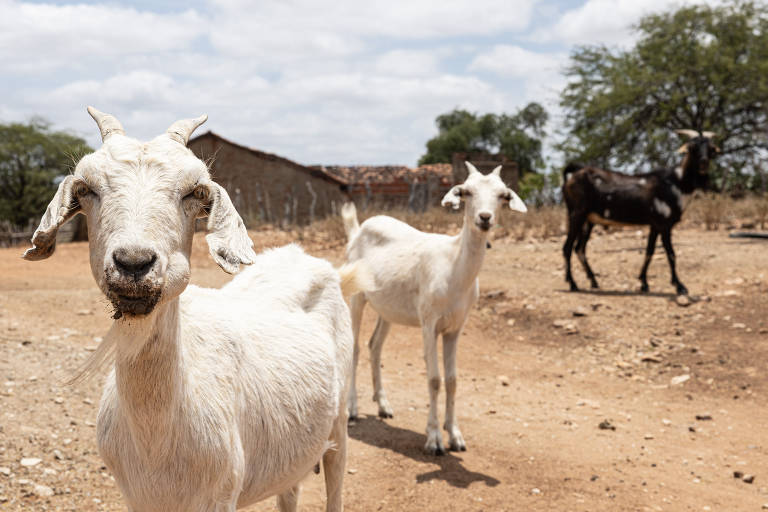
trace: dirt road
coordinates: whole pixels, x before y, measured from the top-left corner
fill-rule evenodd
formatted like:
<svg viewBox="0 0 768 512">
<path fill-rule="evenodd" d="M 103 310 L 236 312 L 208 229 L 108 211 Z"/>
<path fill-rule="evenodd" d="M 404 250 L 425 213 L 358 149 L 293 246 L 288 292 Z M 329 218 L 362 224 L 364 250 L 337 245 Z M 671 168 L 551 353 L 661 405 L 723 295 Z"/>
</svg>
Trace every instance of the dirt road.
<svg viewBox="0 0 768 512">
<path fill-rule="evenodd" d="M 459 344 L 458 418 L 470 451 L 435 458 L 423 454 L 428 397 L 419 329 L 394 326 L 385 346 L 383 359 L 385 386 L 396 417 L 380 421 L 371 397 L 370 371 L 365 347 L 361 356 L 359 387 L 362 420 L 350 427 L 350 454 L 344 492 L 347 511 L 489 511 L 760 510 L 768 501 L 768 372 L 768 293 L 767 242 L 728 239 L 725 232 L 675 231 L 679 275 L 697 301 L 685 308 L 674 303 L 664 251 L 658 251 L 650 270 L 651 294 L 636 294 L 645 238 L 633 230 L 593 236 L 589 252 L 603 290 L 592 293 L 568 293 L 563 278 L 559 239 L 532 241 L 497 240 L 487 255 L 481 277 L 482 298 L 470 316 Z M 19 249 L 0 249 L 0 511 L 77 510 L 125 510 L 116 486 L 97 454 L 94 429 L 102 378 L 68 387 L 62 384 L 91 352 L 110 324 L 107 302 L 97 290 L 89 271 L 86 244 L 67 244 L 46 262 L 22 262 Z M 229 279 L 208 257 L 201 236 L 195 241 L 193 283 L 217 287 Z M 300 510 L 324 510 L 322 477 L 311 475 L 304 486 Z M 342 247 L 324 248 L 310 244 L 307 251 L 339 262 Z M 367 310 L 363 330 L 365 341 L 371 333 L 375 317 Z M 289 241 L 258 234 L 257 245 Z M 247 509 L 251 511 L 275 510 L 272 500 Z M 584 286 L 588 282 L 574 258 L 575 278 Z M 734 472 L 755 476 L 752 484 L 734 476 Z"/>
</svg>

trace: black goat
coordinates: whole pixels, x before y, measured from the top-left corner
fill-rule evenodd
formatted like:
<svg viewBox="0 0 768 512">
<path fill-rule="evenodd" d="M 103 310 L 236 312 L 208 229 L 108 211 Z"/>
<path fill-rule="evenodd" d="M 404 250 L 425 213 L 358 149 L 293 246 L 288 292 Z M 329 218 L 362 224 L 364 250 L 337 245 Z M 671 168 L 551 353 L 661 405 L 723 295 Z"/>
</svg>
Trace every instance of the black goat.
<svg viewBox="0 0 768 512">
<path fill-rule="evenodd" d="M 678 277 L 675 268 L 675 256 L 671 239 L 671 229 L 680 219 L 684 208 L 683 195 L 707 186 L 709 162 L 719 151 L 712 141 L 714 133 L 680 129 L 676 133 L 691 138 L 678 151 L 684 154 L 682 164 L 674 169 L 658 169 L 645 174 L 630 175 L 572 163 L 564 169 L 562 192 L 568 211 L 568 234 L 563 249 L 565 260 L 565 278 L 573 292 L 579 290 L 572 276 L 570 261 L 574 243 L 576 252 L 591 283 L 592 288 L 598 288 L 598 284 L 586 258 L 586 246 L 594 224 L 613 225 L 650 225 L 645 258 L 639 278 L 641 282 L 641 291 L 648 292 L 647 270 L 655 249 L 657 238 L 660 234 L 668 258 L 671 274 L 671 283 L 676 286 L 678 296 L 689 293 Z"/>
</svg>

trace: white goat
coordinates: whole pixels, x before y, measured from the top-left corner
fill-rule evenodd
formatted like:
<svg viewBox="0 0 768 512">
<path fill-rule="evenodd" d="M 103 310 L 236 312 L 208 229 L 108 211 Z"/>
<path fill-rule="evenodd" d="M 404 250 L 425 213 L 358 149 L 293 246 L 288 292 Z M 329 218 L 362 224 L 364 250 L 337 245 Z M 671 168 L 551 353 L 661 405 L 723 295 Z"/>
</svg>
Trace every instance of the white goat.
<svg viewBox="0 0 768 512">
<path fill-rule="evenodd" d="M 468 161 L 469 174 L 465 182 L 452 188 L 442 199 L 442 204 L 458 209 L 461 201 L 465 201 L 465 214 L 461 234 L 454 236 L 421 232 L 389 216 L 374 216 L 359 226 L 354 203 L 344 205 L 342 215 L 348 238 L 347 263 L 362 262 L 371 275 L 371 286 L 352 296 L 350 306 L 355 344 L 351 385 L 348 400 L 350 419 L 358 415 L 355 376 L 359 352 L 358 342 L 361 319 L 366 302 L 370 302 L 379 317 L 369 344 L 374 388 L 373 400 L 378 402 L 380 417 L 392 417 L 392 410 L 382 389 L 380 361 L 383 343 L 392 323 L 421 327 L 430 398 L 430 408 L 425 449 L 429 454 L 444 455 L 443 441 L 438 427 L 437 398 L 440 387 L 440 375 L 437 356 L 437 337 L 442 334 L 446 395 L 445 428 L 450 437 L 449 448 L 454 451 L 466 451 L 466 445 L 458 426 L 454 405 L 456 386 L 456 350 L 458 338 L 468 314 L 478 295 L 478 275 L 485 255 L 487 232 L 494 223 L 498 206 L 505 200 L 514 211 L 526 212 L 525 204 L 500 178 L 500 166 L 487 175 L 483 175 Z"/>
<path fill-rule="evenodd" d="M 299 483 L 322 458 L 325 474 L 328 511 L 341 511 L 347 423 L 345 400 L 351 367 L 352 341 L 348 310 L 339 288 L 339 275 L 327 261 L 307 256 L 298 246 L 288 246 L 256 256 L 244 226 L 224 189 L 211 180 L 206 166 L 185 146 L 191 134 L 207 117 L 176 122 L 162 135 L 145 144 L 127 137 L 116 118 L 89 108 L 101 131 L 103 146 L 77 163 L 76 171 L 62 181 L 24 257 L 33 261 L 53 254 L 57 228 L 79 211 L 87 216 L 91 267 L 94 278 L 115 309 L 115 321 L 85 372 L 91 373 L 115 353 L 114 369 L 108 376 L 99 412 L 97 436 L 100 453 L 115 477 L 131 511 L 232 511 L 275 494 L 281 512 L 296 511 Z M 209 215 L 207 240 L 211 255 L 226 272 L 235 273 L 241 263 L 254 265 L 220 290 L 189 287 L 191 249 L 196 217 Z M 354 281 L 354 270 L 345 272 L 345 281 Z"/>
</svg>

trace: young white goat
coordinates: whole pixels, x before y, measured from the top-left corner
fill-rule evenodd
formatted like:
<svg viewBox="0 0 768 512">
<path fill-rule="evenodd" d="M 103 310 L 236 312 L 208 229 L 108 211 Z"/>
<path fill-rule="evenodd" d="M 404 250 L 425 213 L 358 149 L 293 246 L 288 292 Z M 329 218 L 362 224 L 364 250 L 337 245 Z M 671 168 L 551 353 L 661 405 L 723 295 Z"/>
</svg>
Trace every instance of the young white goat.
<svg viewBox="0 0 768 512">
<path fill-rule="evenodd" d="M 44 259 L 54 253 L 56 229 L 78 212 L 87 216 L 92 274 L 100 288 L 114 306 L 115 320 L 86 372 L 114 357 L 114 369 L 108 376 L 99 411 L 97 436 L 100 453 L 115 477 L 131 511 L 172 511 L 229 512 L 276 494 L 281 512 L 295 511 L 300 482 L 322 458 L 325 475 L 328 511 L 341 511 L 347 425 L 345 400 L 352 358 L 352 337 L 348 310 L 339 288 L 340 277 L 328 262 L 307 255 L 295 245 L 256 255 L 244 226 L 224 189 L 212 181 L 205 165 L 185 146 L 191 134 L 207 117 L 176 122 L 162 135 L 145 143 L 127 137 L 116 118 L 89 108 L 101 131 L 103 146 L 79 162 L 74 173 L 63 180 L 24 256 L 28 260 Z M 213 258 L 226 272 L 235 273 L 241 264 L 254 264 L 219 291 L 189 285 L 189 261 L 196 217 L 209 216 L 207 241 Z M 344 281 L 354 281 L 354 270 L 345 273 Z"/>
<path fill-rule="evenodd" d="M 354 205 L 350 202 L 343 207 L 342 214 L 348 238 L 347 263 L 363 262 L 372 277 L 371 287 L 362 286 L 364 291 L 351 297 L 352 329 L 355 341 L 352 377 L 348 402 L 351 419 L 358 416 L 355 377 L 359 351 L 358 342 L 362 312 L 368 301 L 380 316 L 369 343 L 374 389 L 373 400 L 378 402 L 380 417 L 392 417 L 392 410 L 382 389 L 381 374 L 381 352 L 384 340 L 392 323 L 421 327 L 430 398 L 430 406 L 425 449 L 429 454 L 444 455 L 443 440 L 438 426 L 437 398 L 440 387 L 440 375 L 437 356 L 437 337 L 442 334 L 446 393 L 445 430 L 450 434 L 449 449 L 462 452 L 467 449 L 456 419 L 455 406 L 457 341 L 470 309 L 478 297 L 478 276 L 486 249 L 487 234 L 494 222 L 498 208 L 505 201 L 512 210 L 526 212 L 525 204 L 500 178 L 500 166 L 484 176 L 468 161 L 469 174 L 465 182 L 452 188 L 442 199 L 442 204 L 458 209 L 461 201 L 465 201 L 465 214 L 461 234 L 454 236 L 421 232 L 389 216 L 374 216 L 359 226 Z"/>
</svg>

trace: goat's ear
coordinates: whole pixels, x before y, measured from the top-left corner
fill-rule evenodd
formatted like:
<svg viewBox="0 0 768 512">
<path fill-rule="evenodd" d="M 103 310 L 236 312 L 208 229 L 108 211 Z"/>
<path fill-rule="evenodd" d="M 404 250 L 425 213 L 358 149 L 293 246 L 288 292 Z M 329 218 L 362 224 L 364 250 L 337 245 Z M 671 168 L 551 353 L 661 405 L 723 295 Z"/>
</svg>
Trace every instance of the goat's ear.
<svg viewBox="0 0 768 512">
<path fill-rule="evenodd" d="M 209 233 L 206 237 L 210 254 L 219 266 L 226 272 L 232 274 L 238 272 L 240 264 L 252 264 L 256 256 L 253 247 L 253 242 L 249 237 L 242 219 L 235 209 L 226 191 L 220 186 L 213 182 L 207 183 L 208 195 L 206 208 L 209 212 L 207 227 Z"/>
<path fill-rule="evenodd" d="M 683 154 L 687 153 L 688 151 L 688 143 L 684 144 L 677 150 L 678 153 Z"/>
<path fill-rule="evenodd" d="M 459 209 L 461 200 L 462 187 L 460 185 L 456 185 L 449 190 L 441 200 L 441 206 L 450 206 L 454 209 Z"/>
<path fill-rule="evenodd" d="M 52 255 L 55 250 L 57 232 L 60 226 L 80 212 L 80 207 L 79 203 L 72 193 L 72 187 L 75 180 L 74 176 L 68 175 L 61 182 L 56 192 L 32 237 L 32 247 L 26 250 L 22 257 L 27 260 L 33 261 L 45 259 Z"/>
<path fill-rule="evenodd" d="M 513 190 L 508 188 L 507 191 L 510 196 L 509 205 L 510 209 L 523 213 L 527 212 L 527 207 L 523 201 Z"/>
</svg>

